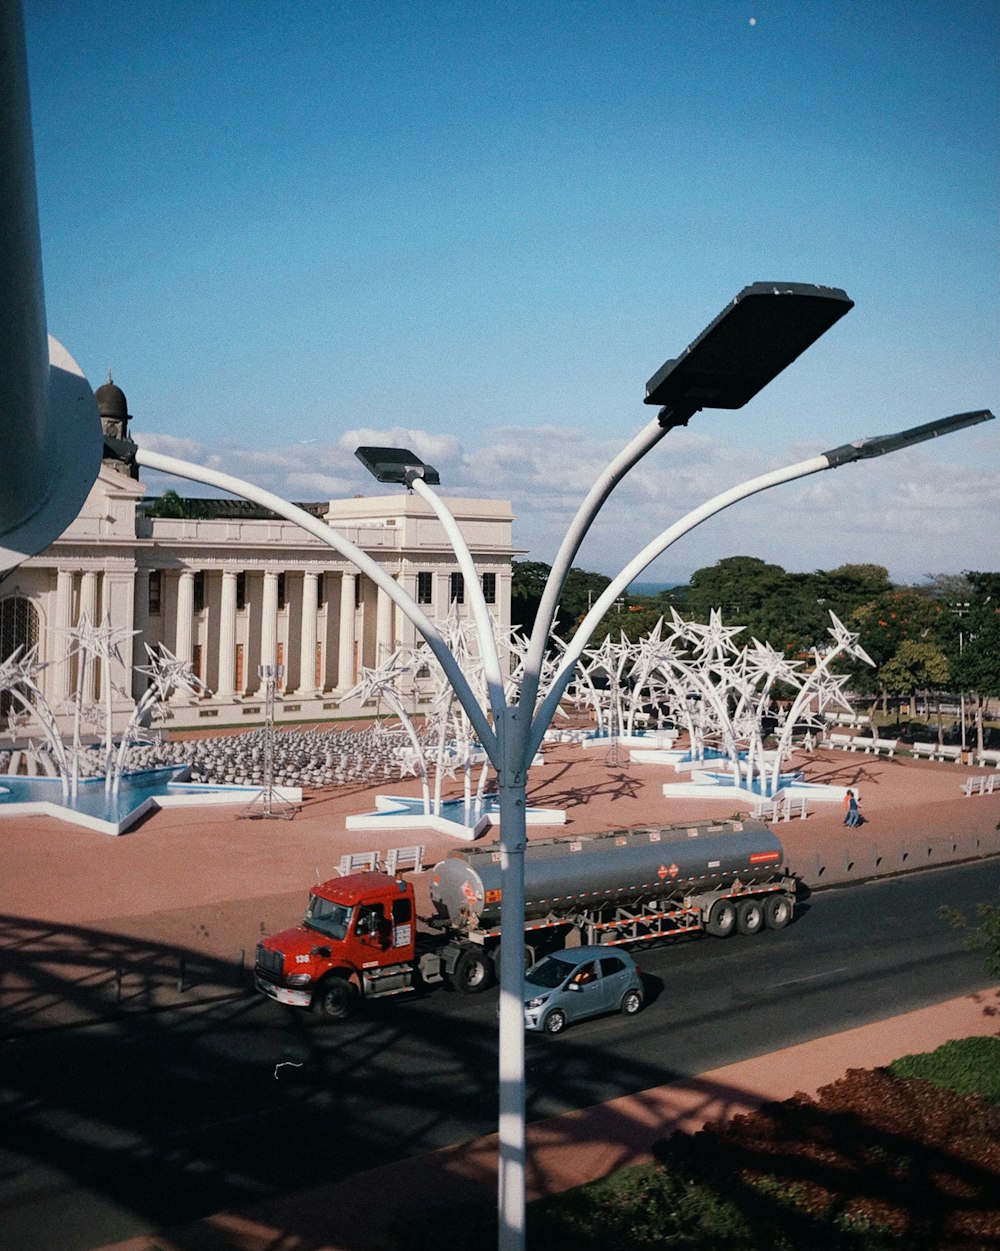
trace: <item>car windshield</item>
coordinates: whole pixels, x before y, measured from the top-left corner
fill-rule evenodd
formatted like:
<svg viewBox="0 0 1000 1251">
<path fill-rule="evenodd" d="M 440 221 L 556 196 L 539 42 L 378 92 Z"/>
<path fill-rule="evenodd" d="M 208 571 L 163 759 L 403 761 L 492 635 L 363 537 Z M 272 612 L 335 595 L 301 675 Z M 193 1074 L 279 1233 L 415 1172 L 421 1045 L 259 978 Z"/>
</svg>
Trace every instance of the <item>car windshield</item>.
<svg viewBox="0 0 1000 1251">
<path fill-rule="evenodd" d="M 312 894 L 304 919 L 304 924 L 336 940 L 343 940 L 349 927 L 353 911 L 351 907 L 332 902 Z"/>
<path fill-rule="evenodd" d="M 552 989 L 560 985 L 574 970 L 576 966 L 564 960 L 554 957 L 547 957 L 527 972 L 525 976 L 525 982 L 532 985 Z"/>
</svg>

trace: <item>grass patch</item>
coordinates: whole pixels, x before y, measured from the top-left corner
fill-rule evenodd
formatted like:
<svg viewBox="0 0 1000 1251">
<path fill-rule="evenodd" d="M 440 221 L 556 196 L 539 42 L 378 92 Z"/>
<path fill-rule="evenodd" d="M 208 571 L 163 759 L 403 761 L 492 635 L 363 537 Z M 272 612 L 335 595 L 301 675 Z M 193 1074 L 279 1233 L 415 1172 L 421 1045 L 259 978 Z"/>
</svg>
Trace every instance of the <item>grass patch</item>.
<svg viewBox="0 0 1000 1251">
<path fill-rule="evenodd" d="M 1000 1037 L 984 1036 L 951 1041 L 929 1053 L 904 1056 L 889 1065 L 889 1071 L 898 1077 L 918 1078 L 963 1095 L 978 1095 L 995 1104 L 1000 1104 Z"/>
</svg>

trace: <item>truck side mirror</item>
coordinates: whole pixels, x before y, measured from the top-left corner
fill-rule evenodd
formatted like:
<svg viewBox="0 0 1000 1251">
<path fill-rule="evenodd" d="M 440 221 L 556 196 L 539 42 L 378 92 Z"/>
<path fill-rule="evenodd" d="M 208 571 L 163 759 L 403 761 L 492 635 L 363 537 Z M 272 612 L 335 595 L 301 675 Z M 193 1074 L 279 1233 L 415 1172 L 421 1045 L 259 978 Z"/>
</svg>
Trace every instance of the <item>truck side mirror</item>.
<svg viewBox="0 0 1000 1251">
<path fill-rule="evenodd" d="M 327 946 L 313 946 L 311 949 L 310 954 L 325 959 L 331 958 L 332 953 L 330 948 Z"/>
</svg>

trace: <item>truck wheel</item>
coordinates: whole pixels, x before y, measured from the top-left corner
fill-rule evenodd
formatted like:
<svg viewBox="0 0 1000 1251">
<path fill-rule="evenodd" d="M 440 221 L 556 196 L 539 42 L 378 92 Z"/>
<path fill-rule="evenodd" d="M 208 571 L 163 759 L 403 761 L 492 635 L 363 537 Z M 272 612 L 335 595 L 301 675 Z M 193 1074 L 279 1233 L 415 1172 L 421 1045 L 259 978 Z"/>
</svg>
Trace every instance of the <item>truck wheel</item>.
<svg viewBox="0 0 1000 1251">
<path fill-rule="evenodd" d="M 634 1015 L 640 1011 L 642 1004 L 642 995 L 637 989 L 630 989 L 624 996 L 620 1008 L 622 1014 L 628 1016 Z"/>
<path fill-rule="evenodd" d="M 314 1008 L 327 1020 L 341 1021 L 346 1020 L 355 1012 L 358 996 L 357 988 L 343 977 L 332 976 L 320 984 L 314 998 Z"/>
<path fill-rule="evenodd" d="M 737 930 L 742 934 L 755 934 L 763 928 L 764 922 L 763 906 L 757 899 L 744 899 L 737 905 L 736 916 Z"/>
<path fill-rule="evenodd" d="M 485 990 L 493 984 L 493 965 L 482 949 L 472 947 L 463 950 L 457 960 L 452 978 L 455 988 L 462 994 L 474 994 Z"/>
<path fill-rule="evenodd" d="M 782 929 L 789 923 L 792 918 L 794 907 L 791 899 L 786 894 L 776 894 L 768 897 L 763 906 L 764 924 L 771 929 Z"/>
<path fill-rule="evenodd" d="M 732 902 L 726 899 L 719 899 L 712 905 L 705 926 L 706 932 L 713 936 L 722 938 L 727 937 L 733 932 L 736 924 L 736 909 Z"/>
<path fill-rule="evenodd" d="M 567 1019 L 563 1011 L 559 1009 L 554 1009 L 546 1016 L 544 1024 L 544 1032 L 550 1035 L 555 1035 L 561 1033 L 564 1029 L 567 1023 Z"/>
</svg>

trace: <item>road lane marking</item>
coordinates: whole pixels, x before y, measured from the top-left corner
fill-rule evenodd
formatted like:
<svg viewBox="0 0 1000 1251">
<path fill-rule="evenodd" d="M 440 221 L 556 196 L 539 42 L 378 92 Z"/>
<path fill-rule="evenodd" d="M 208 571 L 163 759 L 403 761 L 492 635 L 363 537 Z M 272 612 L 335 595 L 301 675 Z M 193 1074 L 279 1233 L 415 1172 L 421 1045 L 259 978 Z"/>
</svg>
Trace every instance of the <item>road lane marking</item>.
<svg viewBox="0 0 1000 1251">
<path fill-rule="evenodd" d="M 811 975 L 782 982 L 776 984 L 776 988 L 795 985 L 822 978 L 834 976 L 848 971 L 848 966 L 843 966 L 838 968 Z"/>
</svg>

